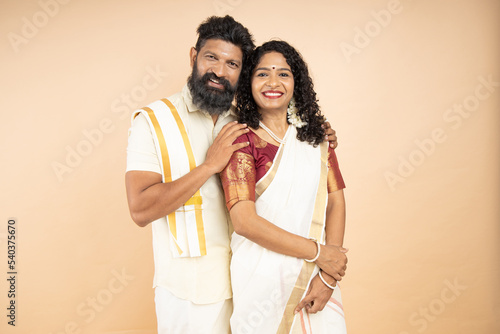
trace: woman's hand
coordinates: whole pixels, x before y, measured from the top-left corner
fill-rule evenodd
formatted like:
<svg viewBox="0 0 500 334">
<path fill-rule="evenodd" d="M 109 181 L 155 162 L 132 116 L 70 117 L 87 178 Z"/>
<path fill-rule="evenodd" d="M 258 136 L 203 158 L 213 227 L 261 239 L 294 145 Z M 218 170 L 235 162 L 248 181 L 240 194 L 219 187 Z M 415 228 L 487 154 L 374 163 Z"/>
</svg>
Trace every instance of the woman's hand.
<svg viewBox="0 0 500 334">
<path fill-rule="evenodd" d="M 301 311 L 305 307 L 308 313 L 313 314 L 320 311 L 324 308 L 331 297 L 333 293 L 333 290 L 327 287 L 321 280 L 318 274 L 311 280 L 308 291 L 306 295 L 299 303 L 296 308 L 294 312 L 295 314 Z M 331 278 L 329 276 L 328 278 L 324 277 L 330 285 Z M 337 284 L 334 281 L 333 285 Z M 323 273 L 325 277 L 326 275 Z"/>
<path fill-rule="evenodd" d="M 347 262 L 347 258 L 346 254 L 349 249 L 338 246 L 330 245 L 321 245 L 321 249 L 319 258 L 315 262 L 322 270 L 331 276 L 337 281 L 340 281 L 345 274 L 346 266 Z"/>
</svg>

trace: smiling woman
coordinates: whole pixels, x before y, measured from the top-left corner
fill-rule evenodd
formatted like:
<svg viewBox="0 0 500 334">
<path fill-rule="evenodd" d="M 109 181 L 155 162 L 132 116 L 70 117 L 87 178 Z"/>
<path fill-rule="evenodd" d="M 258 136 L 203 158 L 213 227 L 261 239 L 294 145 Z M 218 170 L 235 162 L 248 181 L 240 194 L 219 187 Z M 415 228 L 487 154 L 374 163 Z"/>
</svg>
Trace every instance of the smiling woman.
<svg viewBox="0 0 500 334">
<path fill-rule="evenodd" d="M 231 274 L 234 310 L 231 319 L 231 332 L 287 333 L 299 331 L 304 334 L 306 328 L 319 333 L 346 333 L 339 287 L 335 287 L 345 272 L 346 257 L 343 245 L 345 219 L 344 184 L 333 149 L 328 149 L 328 144 L 322 143 L 323 131 L 320 126 L 323 117 L 320 112 L 306 65 L 298 52 L 286 42 L 270 41 L 256 49 L 247 68 L 243 69 L 237 93 L 237 113 L 240 122 L 248 121 L 252 131 L 239 137 L 235 142 L 250 142 L 249 146 L 235 152 L 221 175 L 227 205 L 233 224 Z M 293 97 L 298 101 L 291 103 Z"/>
<path fill-rule="evenodd" d="M 266 108 L 268 112 L 276 111 L 278 112 L 286 108 L 293 95 L 294 87 L 294 81 L 293 74 L 283 55 L 277 52 L 271 52 L 266 54 L 262 57 L 258 67 L 254 71 L 251 82 L 252 88 L 252 94 L 254 99 L 258 105 Z"/>
<path fill-rule="evenodd" d="M 296 108 L 292 108 L 294 112 L 293 118 L 308 125 L 304 127 L 297 125 L 297 138 L 318 146 L 323 140 L 324 130 L 322 126 L 325 119 L 320 112 L 313 83 L 307 66 L 299 53 L 286 42 L 276 41 L 270 41 L 255 50 L 246 69 L 242 72 L 237 94 L 237 109 L 239 121 L 259 131 L 259 123 L 262 119 L 265 125 L 270 126 L 263 118 L 263 113 L 259 112 L 257 101 L 261 100 L 262 96 L 255 97 L 254 86 L 264 82 L 267 86 L 258 89 L 268 90 L 266 102 L 271 102 L 271 93 L 277 94 L 286 93 L 288 101 L 282 110 L 286 114 L 287 105 L 291 101 Z M 281 90 L 273 92 L 277 88 L 278 84 L 282 85 Z M 294 86 L 285 84 L 290 81 Z M 280 102 L 286 99 L 277 98 Z M 271 78 L 271 72 L 276 74 Z"/>
</svg>

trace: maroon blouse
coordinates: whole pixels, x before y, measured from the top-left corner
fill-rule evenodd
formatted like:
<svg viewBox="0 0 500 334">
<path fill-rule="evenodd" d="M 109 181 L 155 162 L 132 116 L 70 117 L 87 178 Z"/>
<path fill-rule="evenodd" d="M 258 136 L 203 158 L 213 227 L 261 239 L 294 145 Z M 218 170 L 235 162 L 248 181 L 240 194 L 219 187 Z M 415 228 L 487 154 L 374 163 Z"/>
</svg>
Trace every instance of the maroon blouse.
<svg viewBox="0 0 500 334">
<path fill-rule="evenodd" d="M 263 140 L 252 131 L 237 138 L 234 143 L 249 142 L 249 146 L 243 148 L 233 153 L 227 166 L 220 174 L 221 179 L 224 190 L 227 207 L 229 211 L 233 205 L 242 200 L 250 200 L 255 201 L 255 185 L 267 172 L 271 166 L 278 151 L 279 147 L 275 145 Z M 328 153 L 328 168 L 327 185 L 329 193 L 345 188 L 344 182 L 340 172 L 336 155 L 334 149 L 329 148 Z"/>
</svg>

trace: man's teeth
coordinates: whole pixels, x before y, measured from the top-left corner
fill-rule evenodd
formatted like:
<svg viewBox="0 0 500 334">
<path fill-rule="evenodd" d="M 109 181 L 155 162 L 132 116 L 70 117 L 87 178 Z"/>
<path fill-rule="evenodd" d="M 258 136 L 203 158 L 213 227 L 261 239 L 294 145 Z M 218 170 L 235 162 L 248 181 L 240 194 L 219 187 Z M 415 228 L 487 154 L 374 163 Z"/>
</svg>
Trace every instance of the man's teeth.
<svg viewBox="0 0 500 334">
<path fill-rule="evenodd" d="M 211 78 L 210 81 L 211 81 L 215 83 L 219 84 L 219 81 Z"/>
</svg>

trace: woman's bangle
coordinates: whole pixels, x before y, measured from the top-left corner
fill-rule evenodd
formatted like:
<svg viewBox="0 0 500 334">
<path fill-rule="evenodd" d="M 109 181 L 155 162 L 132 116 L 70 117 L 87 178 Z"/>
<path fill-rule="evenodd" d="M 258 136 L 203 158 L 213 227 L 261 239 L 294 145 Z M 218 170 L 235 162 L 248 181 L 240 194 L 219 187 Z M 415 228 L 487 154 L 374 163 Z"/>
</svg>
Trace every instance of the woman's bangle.
<svg viewBox="0 0 500 334">
<path fill-rule="evenodd" d="M 323 277 L 321 273 L 321 269 L 318 273 L 321 280 L 327 287 L 333 290 L 334 290 L 335 287 L 327 283 L 325 279 Z"/>
<path fill-rule="evenodd" d="M 307 262 L 314 262 L 319 258 L 320 254 L 320 249 L 321 251 L 320 244 L 317 240 L 313 238 L 308 238 L 311 240 L 315 242 L 317 246 L 317 252 L 316 256 L 312 259 L 311 260 L 303 259 Z"/>
</svg>

